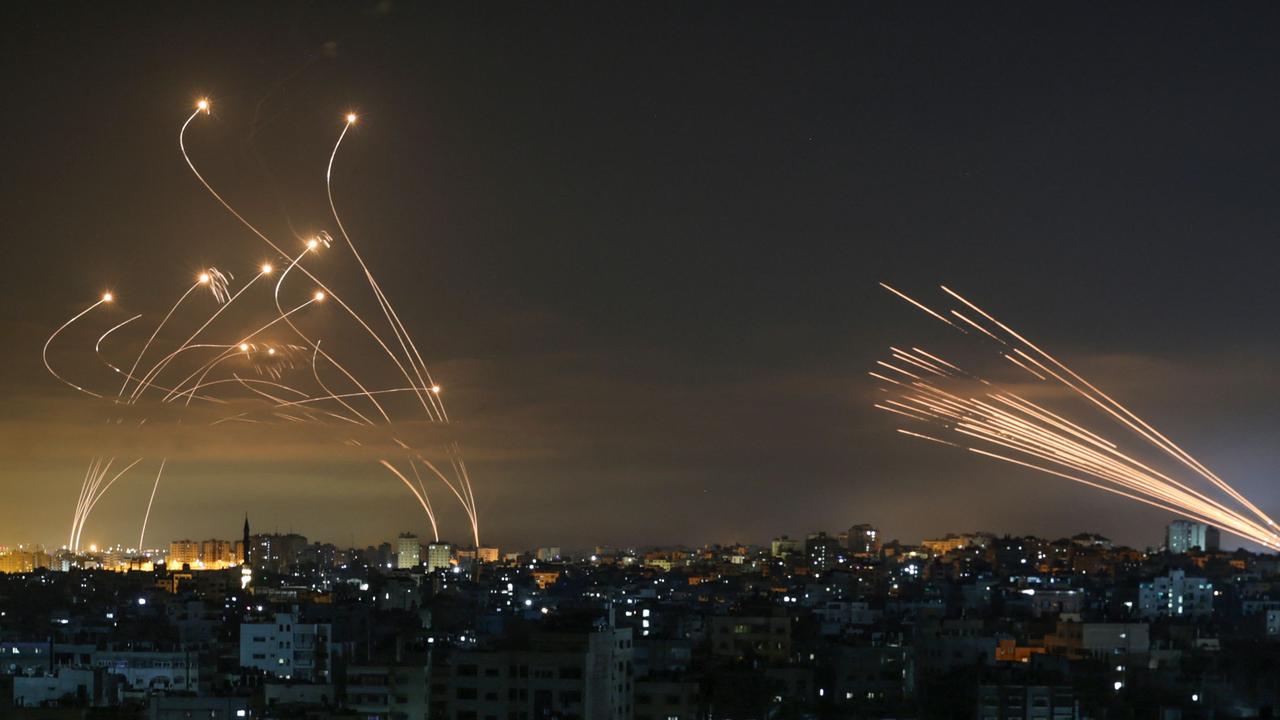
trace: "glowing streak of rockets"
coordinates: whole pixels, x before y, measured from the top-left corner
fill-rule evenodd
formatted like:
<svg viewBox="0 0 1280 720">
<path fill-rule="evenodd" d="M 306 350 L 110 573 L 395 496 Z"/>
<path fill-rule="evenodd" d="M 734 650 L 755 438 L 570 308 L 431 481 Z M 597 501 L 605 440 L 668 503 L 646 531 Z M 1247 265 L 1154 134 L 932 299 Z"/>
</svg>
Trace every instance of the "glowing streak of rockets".
<svg viewBox="0 0 1280 720">
<path fill-rule="evenodd" d="M 1230 485 L 1132 411 L 1004 323 L 944 285 L 941 289 L 979 319 L 975 320 L 953 308 L 949 313 L 1001 345 L 995 353 L 1033 377 L 1037 383 L 1070 391 L 1070 396 L 1081 398 L 1145 442 L 1139 450 L 1128 450 L 1099 431 L 966 370 L 940 357 L 912 347 L 914 354 L 890 347 L 890 359 L 922 371 L 919 375 L 882 360 L 876 363 L 902 376 L 890 377 L 876 371 L 868 374 L 887 385 L 880 388 L 891 397 L 874 404 L 874 408 L 932 427 L 933 434 L 898 428 L 900 434 L 966 450 L 986 458 L 1015 465 L 1088 486 L 1220 528 L 1241 538 L 1272 549 L 1280 549 L 1280 538 L 1274 521 Z M 1142 458 L 1143 451 L 1156 451 L 1192 471 L 1192 477 L 1178 478 Z M 956 327 L 948 318 L 885 284 L 885 289 L 934 318 Z"/>
<path fill-rule="evenodd" d="M 330 214 L 395 339 L 390 343 L 329 285 L 304 265 L 304 260 L 334 245 L 330 234 L 321 230 L 304 242 L 305 249 L 293 258 L 219 194 L 198 169 L 187 148 L 187 132 L 197 116 L 211 116 L 211 101 L 201 98 L 178 132 L 178 148 L 196 180 L 229 213 L 277 256 L 257 263 L 258 272 L 233 291 L 231 275 L 210 266 L 200 272 L 151 329 L 127 370 L 108 356 L 104 340 L 143 317 L 140 312 L 104 331 L 94 345 L 94 354 L 123 381 L 113 398 L 119 405 L 138 406 L 152 389 L 162 393 L 162 404 L 184 399 L 183 408 L 196 399 L 224 405 L 233 400 L 267 402 L 262 412 L 245 411 L 219 419 L 211 423 L 312 423 L 333 420 L 348 424 L 390 428 L 394 419 L 378 398 L 410 393 L 432 423 L 450 424 L 439 386 L 432 377 L 418 347 L 354 243 L 339 214 L 333 191 L 333 170 L 338 151 L 358 118 L 349 112 L 330 154 L 324 179 Z M 406 381 L 403 387 L 379 387 L 360 378 L 322 346 L 322 339 L 303 329 L 291 318 L 304 308 L 331 300 L 376 344 Z M 416 486 L 389 459 L 379 461 L 415 496 L 431 523 L 433 535 L 439 537 L 437 518 L 416 463 L 421 463 L 450 490 L 465 510 L 473 541 L 479 545 L 479 524 L 476 500 L 469 473 L 456 441 L 445 445 L 446 465 L 437 466 L 401 439 L 391 438 L 408 454 Z M 278 273 L 271 296 L 275 317 L 253 330 L 234 333 L 228 342 L 197 339 L 214 333 L 216 320 L 231 317 L 224 312 L 249 292 L 260 278 Z M 69 547 L 77 551 L 84 526 L 94 506 L 115 483 L 143 459 L 137 459 L 114 475 L 109 475 L 115 459 L 94 458 L 85 473 L 74 512 Z M 186 300 L 201 287 L 210 290 L 217 307 L 148 366 L 141 364 L 153 346 L 164 346 L 166 330 L 182 323 L 195 306 Z M 49 348 L 64 330 L 102 304 L 114 302 L 113 294 L 107 293 L 58 327 L 46 341 L 41 355 L 49 374 L 74 389 L 97 398 L 109 397 L 58 374 L 49 359 Z M 307 300 L 286 312 L 279 301 L 288 277 L 299 273 L 315 285 Z M 259 339 L 279 323 L 303 340 L 309 357 L 299 356 L 299 346 Z M 303 389 L 281 381 L 284 372 L 308 365 L 317 390 Z M 168 459 L 162 460 L 146 504 L 139 539 L 141 549 L 160 479 Z M 331 389 L 320 376 L 321 360 L 339 371 L 341 387 Z M 237 370 L 220 367 L 245 363 L 269 379 L 244 378 Z M 359 413 L 353 402 L 368 402 L 376 413 Z M 344 442 L 354 448 L 363 444 L 353 438 Z M 236 387 L 248 392 L 229 395 Z M 282 271 L 273 261 L 284 260 Z M 322 406 L 334 402 L 333 411 Z"/>
</svg>

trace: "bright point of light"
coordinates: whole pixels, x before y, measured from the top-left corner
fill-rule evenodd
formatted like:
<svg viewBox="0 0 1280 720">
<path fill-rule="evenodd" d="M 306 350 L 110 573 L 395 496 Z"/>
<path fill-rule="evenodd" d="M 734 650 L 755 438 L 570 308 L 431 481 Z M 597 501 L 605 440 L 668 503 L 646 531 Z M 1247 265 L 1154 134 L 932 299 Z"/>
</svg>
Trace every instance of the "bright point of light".
<svg viewBox="0 0 1280 720">
<path fill-rule="evenodd" d="M 346 122 L 349 124 L 354 124 L 357 120 L 357 115 L 354 113 L 348 113 L 346 116 Z"/>
<path fill-rule="evenodd" d="M 207 273 L 201 273 L 198 277 L 198 281 L 202 284 L 207 284 L 210 280 L 210 275 Z"/>
<path fill-rule="evenodd" d="M 262 274 L 270 274 L 273 270 L 273 266 L 269 263 L 264 263 L 261 267 Z"/>
<path fill-rule="evenodd" d="M 239 345 L 239 349 L 243 352 L 247 352 L 249 349 L 249 345 L 246 343 L 242 343 Z"/>
<path fill-rule="evenodd" d="M 105 292 L 102 296 L 102 302 L 112 302 L 114 298 L 112 292 Z"/>
<path fill-rule="evenodd" d="M 1116 681 L 1113 685 L 1114 690 L 1118 691 L 1123 688 L 1123 683 L 1120 681 Z"/>
<path fill-rule="evenodd" d="M 139 597 L 137 601 L 139 606 L 144 606 L 148 603 L 145 597 Z"/>
<path fill-rule="evenodd" d="M 431 387 L 431 391 L 436 394 L 439 394 L 441 391 L 441 387 L 438 385 L 434 385 Z"/>
<path fill-rule="evenodd" d="M 308 240 L 306 244 L 308 249 L 315 249 L 319 244 L 317 239 L 313 238 Z"/>
<path fill-rule="evenodd" d="M 268 355 L 274 355 L 275 353 L 275 349 L 273 348 L 269 348 L 268 351 Z"/>
<path fill-rule="evenodd" d="M 1198 702 L 1199 700 L 1199 695 L 1197 694 L 1192 694 L 1191 698 L 1192 702 Z"/>
<path fill-rule="evenodd" d="M 315 302 L 322 302 L 326 297 L 324 292 L 320 291 L 316 291 L 313 297 Z"/>
<path fill-rule="evenodd" d="M 96 544 L 91 544 L 89 548 L 90 552 L 97 552 L 97 548 Z"/>
</svg>

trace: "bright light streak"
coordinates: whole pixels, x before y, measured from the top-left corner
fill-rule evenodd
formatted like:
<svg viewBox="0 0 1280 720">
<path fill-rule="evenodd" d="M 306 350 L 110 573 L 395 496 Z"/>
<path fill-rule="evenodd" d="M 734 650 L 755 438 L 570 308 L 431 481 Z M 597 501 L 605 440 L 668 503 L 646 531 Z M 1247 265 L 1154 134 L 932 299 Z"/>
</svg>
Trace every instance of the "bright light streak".
<svg viewBox="0 0 1280 720">
<path fill-rule="evenodd" d="M 898 433 L 965 449 L 983 456 L 1076 482 L 1213 526 L 1269 548 L 1280 548 L 1273 522 L 1244 497 L 1148 424 L 1062 363 L 971 302 L 943 286 L 943 290 L 1000 330 L 1002 337 L 952 309 L 953 315 L 1011 350 L 998 355 L 1042 381 L 1052 383 L 1089 402 L 1146 442 L 1141 451 L 1157 450 L 1194 471 L 1202 479 L 1244 507 L 1232 507 L 1227 500 L 1213 497 L 1211 488 L 1196 489 L 1190 479 L 1178 479 L 1143 460 L 1141 452 L 1122 449 L 1119 444 L 1047 408 L 966 371 L 936 355 L 913 348 L 918 356 L 891 346 L 890 358 L 930 372 L 922 377 L 882 360 L 877 364 L 911 379 L 903 381 L 872 372 L 872 376 L 895 387 L 879 388 L 897 398 L 878 403 L 874 407 L 936 428 L 936 434 L 926 434 L 899 428 Z M 954 327 L 954 323 L 885 284 L 884 288 L 930 315 Z M 978 380 L 988 387 L 975 397 L 970 380 Z M 963 445 L 939 438 L 937 434 L 958 436 Z M 991 452 L 980 445 L 994 446 L 1012 454 Z M 962 378 L 940 372 L 951 369 L 966 377 Z"/>
</svg>

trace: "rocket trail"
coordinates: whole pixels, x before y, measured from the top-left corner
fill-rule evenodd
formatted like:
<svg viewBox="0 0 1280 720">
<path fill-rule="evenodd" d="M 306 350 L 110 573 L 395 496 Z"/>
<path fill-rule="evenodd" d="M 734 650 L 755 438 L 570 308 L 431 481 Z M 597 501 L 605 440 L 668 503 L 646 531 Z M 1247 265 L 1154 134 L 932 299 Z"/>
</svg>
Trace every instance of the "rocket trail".
<svg viewBox="0 0 1280 720">
<path fill-rule="evenodd" d="M 877 364 L 905 377 L 901 378 L 870 372 L 888 395 L 875 408 L 935 428 L 934 435 L 898 428 L 900 434 L 959 448 L 987 458 L 1062 478 L 1218 527 L 1241 538 L 1274 549 L 1280 549 L 1280 536 L 1273 521 L 1231 486 L 1141 418 L 1034 343 L 951 289 L 943 286 L 941 290 L 994 327 L 994 331 L 952 309 L 950 313 L 1003 346 L 997 355 L 1039 380 L 1065 388 L 1144 441 L 1143 449 L 1161 454 L 1194 473 L 1189 479 L 1159 469 L 1096 429 L 1003 388 L 937 356 L 912 347 L 913 354 L 891 346 L 890 358 L 924 372 L 918 375 L 881 359 Z M 884 284 L 885 289 L 929 315 L 955 326 L 942 315 Z M 988 388 L 977 396 L 951 371 L 982 382 Z M 1208 487 L 1195 488 L 1196 477 Z"/>
</svg>

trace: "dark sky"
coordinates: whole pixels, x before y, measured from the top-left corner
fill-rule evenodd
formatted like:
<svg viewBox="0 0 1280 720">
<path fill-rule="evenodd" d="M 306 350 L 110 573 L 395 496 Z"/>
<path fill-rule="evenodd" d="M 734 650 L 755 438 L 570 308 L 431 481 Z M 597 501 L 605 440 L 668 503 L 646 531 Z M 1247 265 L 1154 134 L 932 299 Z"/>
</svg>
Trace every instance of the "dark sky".
<svg viewBox="0 0 1280 720">
<path fill-rule="evenodd" d="M 48 333 L 110 286 L 122 302 L 61 338 L 50 357 L 69 375 L 115 392 L 91 350 L 96 335 L 137 311 L 154 321 L 208 264 L 235 271 L 241 282 L 267 253 L 194 182 L 177 149 L 177 131 L 199 95 L 213 98 L 214 114 L 191 125 L 191 156 L 239 209 L 277 238 L 334 230 L 324 199 L 323 166 L 348 108 L 362 116 L 338 159 L 334 183 L 348 228 L 442 383 L 473 473 L 484 540 L 505 546 L 750 541 L 870 521 L 901 540 L 968 529 L 1058 535 L 1090 529 L 1139 546 L 1157 542 L 1166 515 L 1058 481 L 903 439 L 869 405 L 876 391 L 864 373 L 889 343 L 925 343 L 945 332 L 877 289 L 881 279 L 922 295 L 941 281 L 968 294 L 1074 363 L 1269 510 L 1280 510 L 1276 353 L 1280 164 L 1280 19 L 1266 5 L 1018 3 L 974 9 L 955 3 L 385 3 L 5 4 L 0 225 L 6 268 L 0 330 L 6 351 L 0 389 L 0 542 L 64 543 L 85 466 L 96 453 L 147 456 L 96 508 L 84 541 L 127 542 L 136 536 L 158 457 L 171 457 L 152 515 L 149 545 L 177 537 L 234 536 L 247 508 L 259 526 L 360 545 L 427 528 L 421 511 L 374 457 L 297 427 L 223 430 L 157 421 L 131 433 L 102 431 L 112 406 L 76 394 L 44 373 L 39 350 Z M 462 512 L 434 487 L 444 535 L 463 538 Z M 335 313 L 309 320 L 341 342 Z"/>
</svg>

